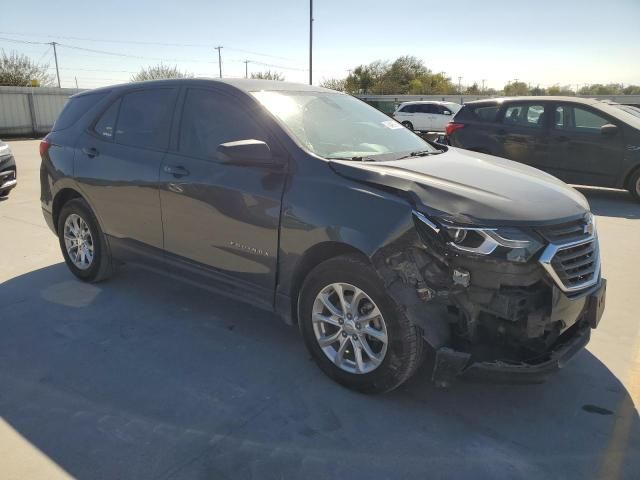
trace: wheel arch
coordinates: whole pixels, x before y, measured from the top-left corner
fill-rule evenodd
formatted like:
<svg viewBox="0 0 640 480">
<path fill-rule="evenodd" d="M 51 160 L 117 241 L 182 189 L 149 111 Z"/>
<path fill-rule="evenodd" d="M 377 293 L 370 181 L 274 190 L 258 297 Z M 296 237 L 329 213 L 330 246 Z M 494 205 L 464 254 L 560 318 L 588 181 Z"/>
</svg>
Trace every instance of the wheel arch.
<svg viewBox="0 0 640 480">
<path fill-rule="evenodd" d="M 624 178 L 623 184 L 623 188 L 627 189 L 631 189 L 632 187 L 631 182 L 634 176 L 639 172 L 640 172 L 640 163 L 638 163 L 632 167 L 627 173 Z"/>
<path fill-rule="evenodd" d="M 293 274 L 290 291 L 290 299 L 289 312 L 284 312 L 288 323 L 298 324 L 298 299 L 302 285 L 309 274 L 317 265 L 332 258 L 344 255 L 354 255 L 370 263 L 372 262 L 367 255 L 356 247 L 347 243 L 332 241 L 326 241 L 314 245 L 304 252 L 296 264 Z"/>
<path fill-rule="evenodd" d="M 53 224 L 57 234 L 58 221 L 60 212 L 65 204 L 71 200 L 77 198 L 83 199 L 86 203 L 86 199 L 81 195 L 82 194 L 73 188 L 65 187 L 55 194 L 52 204 L 52 212 Z"/>
</svg>

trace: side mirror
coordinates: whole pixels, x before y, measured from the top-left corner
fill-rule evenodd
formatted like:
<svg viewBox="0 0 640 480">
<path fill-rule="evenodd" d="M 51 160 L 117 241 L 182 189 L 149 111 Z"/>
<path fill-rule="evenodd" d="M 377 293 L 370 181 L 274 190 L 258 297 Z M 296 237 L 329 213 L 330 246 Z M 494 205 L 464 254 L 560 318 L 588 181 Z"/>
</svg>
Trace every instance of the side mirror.
<svg viewBox="0 0 640 480">
<path fill-rule="evenodd" d="M 446 115 L 450 116 L 451 115 L 453 114 L 451 112 L 447 110 L 443 110 L 443 114 Z"/>
<path fill-rule="evenodd" d="M 611 124 L 605 124 L 600 128 L 601 134 L 606 135 L 613 135 L 617 133 L 619 128 L 615 125 Z"/>
<path fill-rule="evenodd" d="M 271 153 L 270 147 L 265 142 L 253 139 L 242 140 L 220 144 L 217 148 L 217 158 L 222 162 L 226 164 L 245 166 L 255 166 L 272 167 L 280 164 L 275 162 Z"/>
</svg>

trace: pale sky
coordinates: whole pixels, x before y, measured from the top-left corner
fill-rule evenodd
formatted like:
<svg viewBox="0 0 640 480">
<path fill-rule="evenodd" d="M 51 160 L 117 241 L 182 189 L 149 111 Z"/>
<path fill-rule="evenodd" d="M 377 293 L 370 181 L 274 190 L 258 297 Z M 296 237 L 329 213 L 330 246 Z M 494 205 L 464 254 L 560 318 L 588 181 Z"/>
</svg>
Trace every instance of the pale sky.
<svg viewBox="0 0 640 480">
<path fill-rule="evenodd" d="M 350 68 L 376 60 L 391 60 L 404 54 L 420 57 L 433 72 L 443 71 L 455 80 L 462 75 L 462 85 L 485 81 L 487 86 L 500 89 L 508 80 L 518 79 L 535 85 L 609 83 L 640 84 L 640 0 L 574 1 L 458 0 L 454 2 L 413 2 L 315 0 L 314 5 L 314 84 L 331 77 L 345 77 Z M 173 2 L 158 0 L 66 1 L 50 2 L 23 0 L 2 9 L 0 48 L 28 54 L 35 60 L 51 64 L 51 72 L 55 74 L 52 49 L 47 45 L 6 41 L 59 42 L 58 53 L 62 86 L 73 87 L 76 76 L 80 87 L 89 88 L 123 82 L 142 67 L 162 62 L 198 76 L 218 77 L 217 45 L 222 45 L 223 76 L 243 77 L 245 70 L 244 60 L 250 60 L 249 71 L 274 70 L 282 72 L 289 81 L 308 82 L 308 0 L 183 1 Z M 71 47 L 102 51 L 110 54 L 75 49 Z"/>
</svg>

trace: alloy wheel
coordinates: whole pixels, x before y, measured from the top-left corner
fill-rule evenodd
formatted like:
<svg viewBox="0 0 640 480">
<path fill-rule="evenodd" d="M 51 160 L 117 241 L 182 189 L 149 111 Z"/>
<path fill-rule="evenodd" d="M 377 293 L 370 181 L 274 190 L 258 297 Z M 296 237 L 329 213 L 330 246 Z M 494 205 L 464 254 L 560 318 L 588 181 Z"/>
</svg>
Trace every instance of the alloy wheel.
<svg viewBox="0 0 640 480">
<path fill-rule="evenodd" d="M 64 225 L 64 241 L 67 253 L 72 263 L 80 270 L 85 270 L 89 268 L 93 262 L 94 252 L 94 242 L 88 225 L 78 214 L 71 214 L 66 219 Z"/>
<path fill-rule="evenodd" d="M 371 372 L 381 365 L 386 355 L 388 344 L 387 326 L 380 310 L 370 297 L 358 287 L 345 283 L 333 283 L 323 288 L 317 295 L 313 305 L 312 316 L 313 328 L 317 342 L 324 353 L 336 366 L 349 373 L 362 374 Z"/>
</svg>

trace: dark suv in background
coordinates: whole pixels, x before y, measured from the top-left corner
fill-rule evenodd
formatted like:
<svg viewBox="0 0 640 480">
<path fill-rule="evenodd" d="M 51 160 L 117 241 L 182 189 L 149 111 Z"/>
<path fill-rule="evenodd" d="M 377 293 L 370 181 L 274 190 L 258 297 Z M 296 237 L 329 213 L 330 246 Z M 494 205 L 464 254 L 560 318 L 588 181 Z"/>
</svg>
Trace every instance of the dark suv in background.
<svg viewBox="0 0 640 480">
<path fill-rule="evenodd" d="M 457 376 L 483 376 L 536 381 L 558 368 L 586 345 L 603 312 L 606 280 L 602 279 L 597 235 L 588 204 L 581 194 L 546 173 L 510 161 L 463 150 L 432 146 L 394 120 L 352 96 L 321 88 L 275 81 L 183 79 L 126 84 L 83 93 L 72 97 L 41 146 L 41 201 L 45 219 L 57 237 L 68 268 L 81 280 L 95 282 L 109 277 L 115 260 L 142 264 L 274 312 L 290 324 L 298 324 L 311 355 L 325 373 L 343 385 L 365 392 L 387 391 L 401 384 L 417 370 L 428 346 L 435 350 L 434 379 L 444 383 Z"/>
<path fill-rule="evenodd" d="M 515 97 L 475 101 L 465 104 L 446 128 L 448 143 L 452 146 L 503 157 L 523 163 L 545 171 L 568 183 L 627 189 L 640 201 L 640 118 L 614 105 L 596 100 L 571 97 Z"/>
</svg>

